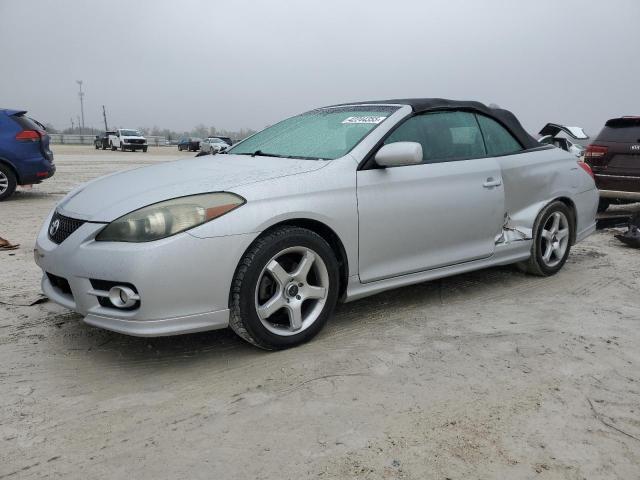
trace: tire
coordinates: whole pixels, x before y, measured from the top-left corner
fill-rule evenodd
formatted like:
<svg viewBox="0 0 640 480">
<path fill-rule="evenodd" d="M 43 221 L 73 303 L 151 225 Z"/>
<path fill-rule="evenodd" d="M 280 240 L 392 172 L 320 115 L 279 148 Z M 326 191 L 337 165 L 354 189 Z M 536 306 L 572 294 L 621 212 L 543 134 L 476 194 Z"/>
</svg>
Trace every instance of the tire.
<svg viewBox="0 0 640 480">
<path fill-rule="evenodd" d="M 533 233 L 533 243 L 529 260 L 518 264 L 519 268 L 527 273 L 538 276 L 550 276 L 556 274 L 564 265 L 568 257 L 571 247 L 571 242 L 574 237 L 575 222 L 573 212 L 563 202 L 555 201 L 546 206 L 539 214 L 534 224 Z M 556 218 L 558 223 L 556 228 Z"/>
<path fill-rule="evenodd" d="M 232 284 L 230 298 L 230 326 L 240 337 L 258 347 L 268 350 L 277 350 L 295 346 L 311 340 L 324 326 L 332 313 L 338 298 L 339 276 L 338 262 L 332 249 L 324 239 L 312 231 L 303 228 L 284 226 L 270 232 L 256 240 L 242 258 L 236 270 Z M 270 311 L 263 307 L 272 304 Z M 299 267 L 304 270 L 296 272 Z"/>
<path fill-rule="evenodd" d="M 17 180 L 15 175 L 12 169 L 6 165 L 0 163 L 0 201 L 8 199 L 14 192 L 16 188 L 17 184 Z"/>
<path fill-rule="evenodd" d="M 102 146 L 102 150 L 106 150 L 107 147 L 103 144 Z"/>
<path fill-rule="evenodd" d="M 599 201 L 597 211 L 599 213 L 606 211 L 609 207 L 611 203 L 610 199 L 604 198 L 600 198 Z"/>
<path fill-rule="evenodd" d="M 98 144 L 94 144 L 96 150 L 100 149 L 99 148 Z"/>
<path fill-rule="evenodd" d="M 120 145 L 120 148 L 123 153 L 124 151 L 125 153 L 125 147 L 123 143 Z"/>
<path fill-rule="evenodd" d="M 117 146 L 116 148 L 111 142 L 110 145 L 111 151 L 115 151 L 117 150 Z"/>
<path fill-rule="evenodd" d="M 143 147 L 142 151 L 145 152 L 147 152 L 148 147 Z"/>
<path fill-rule="evenodd" d="M 182 149 L 180 145 L 178 145 L 178 150 L 179 152 L 183 150 Z"/>
</svg>

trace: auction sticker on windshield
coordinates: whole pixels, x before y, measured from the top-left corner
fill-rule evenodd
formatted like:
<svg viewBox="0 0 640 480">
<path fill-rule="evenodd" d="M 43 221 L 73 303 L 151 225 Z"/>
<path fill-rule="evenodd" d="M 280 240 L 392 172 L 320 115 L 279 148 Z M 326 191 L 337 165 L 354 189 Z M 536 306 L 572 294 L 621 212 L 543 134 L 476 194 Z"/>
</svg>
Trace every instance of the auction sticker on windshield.
<svg viewBox="0 0 640 480">
<path fill-rule="evenodd" d="M 378 124 L 382 122 L 382 121 L 388 117 L 385 116 L 352 116 L 347 118 L 340 123 L 345 124 Z"/>
</svg>

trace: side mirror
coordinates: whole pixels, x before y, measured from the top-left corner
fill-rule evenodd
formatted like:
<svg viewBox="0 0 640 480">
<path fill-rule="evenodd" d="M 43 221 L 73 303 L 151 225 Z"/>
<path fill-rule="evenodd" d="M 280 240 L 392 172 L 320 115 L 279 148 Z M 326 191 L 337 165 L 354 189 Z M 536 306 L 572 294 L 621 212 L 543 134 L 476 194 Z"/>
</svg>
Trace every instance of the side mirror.
<svg viewBox="0 0 640 480">
<path fill-rule="evenodd" d="M 414 142 L 396 142 L 382 146 L 375 155 L 374 159 L 375 163 L 382 167 L 391 167 L 421 164 L 423 160 L 423 153 L 421 144 Z"/>
</svg>

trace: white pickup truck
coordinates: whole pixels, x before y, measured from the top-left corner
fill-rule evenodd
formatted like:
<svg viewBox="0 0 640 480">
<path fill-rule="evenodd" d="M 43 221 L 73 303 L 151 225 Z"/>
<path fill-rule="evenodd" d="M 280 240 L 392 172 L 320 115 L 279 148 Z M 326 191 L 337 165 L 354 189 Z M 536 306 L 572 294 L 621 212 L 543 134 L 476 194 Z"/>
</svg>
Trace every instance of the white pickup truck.
<svg viewBox="0 0 640 480">
<path fill-rule="evenodd" d="M 123 151 L 128 150 L 134 151 L 139 150 L 146 152 L 148 148 L 147 140 L 139 131 L 132 129 L 116 129 L 114 133 L 109 135 L 109 147 L 114 151 L 119 148 Z"/>
</svg>

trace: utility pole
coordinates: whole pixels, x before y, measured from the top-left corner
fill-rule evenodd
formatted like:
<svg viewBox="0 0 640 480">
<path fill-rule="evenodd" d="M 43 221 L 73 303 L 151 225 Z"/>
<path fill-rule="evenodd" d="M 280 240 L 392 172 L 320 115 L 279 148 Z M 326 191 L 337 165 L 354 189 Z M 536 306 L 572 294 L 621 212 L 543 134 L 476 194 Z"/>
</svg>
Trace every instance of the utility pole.
<svg viewBox="0 0 640 480">
<path fill-rule="evenodd" d="M 70 119 L 71 122 L 72 134 L 75 127 L 73 118 Z"/>
<path fill-rule="evenodd" d="M 108 128 L 106 114 L 105 107 L 103 104 L 102 108 L 103 112 L 103 116 L 105 128 L 105 132 L 108 131 Z"/>
<path fill-rule="evenodd" d="M 79 86 L 79 94 L 81 109 L 82 122 L 81 125 L 81 134 L 84 133 L 85 126 L 84 117 L 83 102 L 84 92 L 82 91 L 82 87 L 83 81 L 81 80 L 76 80 L 76 82 Z"/>
</svg>

